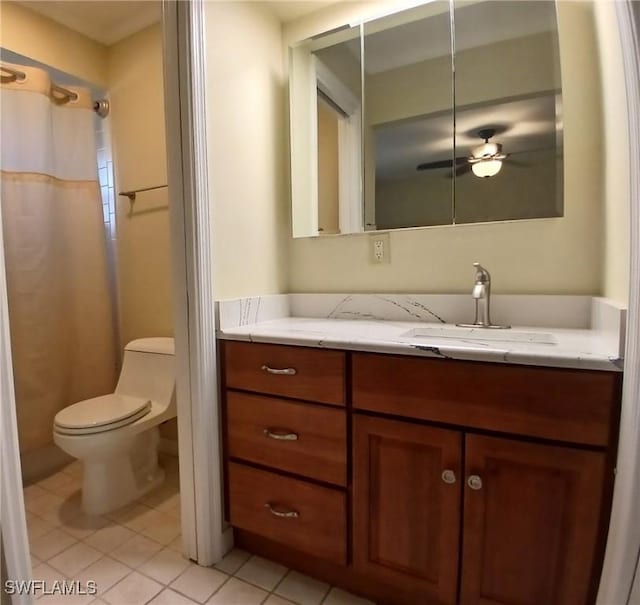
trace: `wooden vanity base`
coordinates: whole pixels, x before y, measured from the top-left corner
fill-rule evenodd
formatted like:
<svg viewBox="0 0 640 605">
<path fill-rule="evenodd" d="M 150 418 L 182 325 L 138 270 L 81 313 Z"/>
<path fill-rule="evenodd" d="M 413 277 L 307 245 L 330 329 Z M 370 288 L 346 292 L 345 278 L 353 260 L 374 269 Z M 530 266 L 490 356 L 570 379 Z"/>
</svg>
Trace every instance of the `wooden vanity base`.
<svg viewBox="0 0 640 605">
<path fill-rule="evenodd" d="M 609 521 L 620 406 L 621 373 L 387 355 L 226 341 L 222 343 L 224 451 L 227 519 L 234 528 L 236 545 L 323 581 L 364 596 L 381 605 L 591 605 L 595 603 Z"/>
</svg>

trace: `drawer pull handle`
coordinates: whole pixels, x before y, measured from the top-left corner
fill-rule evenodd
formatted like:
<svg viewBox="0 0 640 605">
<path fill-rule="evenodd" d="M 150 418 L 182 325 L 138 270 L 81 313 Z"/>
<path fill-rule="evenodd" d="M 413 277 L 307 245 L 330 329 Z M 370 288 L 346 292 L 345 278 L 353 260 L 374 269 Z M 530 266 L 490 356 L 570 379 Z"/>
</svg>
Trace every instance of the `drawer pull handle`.
<svg viewBox="0 0 640 605">
<path fill-rule="evenodd" d="M 297 372 L 295 368 L 288 368 L 280 369 L 272 368 L 266 365 L 262 365 L 261 368 L 264 371 L 270 374 L 279 375 L 296 375 Z"/>
<path fill-rule="evenodd" d="M 454 471 L 449 469 L 447 469 L 442 472 L 441 477 L 443 482 L 447 484 L 455 484 L 456 480 L 456 476 Z"/>
<path fill-rule="evenodd" d="M 482 489 L 483 485 L 482 478 L 477 475 L 471 475 L 468 479 L 467 483 L 470 488 L 474 490 L 478 490 Z"/>
<path fill-rule="evenodd" d="M 299 438 L 298 434 L 285 430 L 280 430 L 268 428 L 264 428 L 263 432 L 266 437 L 277 440 L 286 441 L 297 441 Z"/>
<path fill-rule="evenodd" d="M 300 516 L 298 512 L 294 510 L 279 510 L 270 503 L 265 503 L 264 507 L 268 509 L 271 514 L 277 517 L 282 518 L 297 518 Z"/>
</svg>

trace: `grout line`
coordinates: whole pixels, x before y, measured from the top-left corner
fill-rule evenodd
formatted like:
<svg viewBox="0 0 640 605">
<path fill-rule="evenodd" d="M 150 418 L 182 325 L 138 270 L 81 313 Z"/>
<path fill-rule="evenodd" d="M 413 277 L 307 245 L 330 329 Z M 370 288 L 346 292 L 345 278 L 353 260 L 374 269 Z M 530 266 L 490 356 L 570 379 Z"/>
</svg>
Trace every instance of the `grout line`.
<svg viewBox="0 0 640 605">
<path fill-rule="evenodd" d="M 329 595 L 333 587 L 332 585 L 329 585 L 319 604 L 320 605 L 321 605 L 325 602 Z"/>
<path fill-rule="evenodd" d="M 287 570 L 276 584 L 272 590 L 272 594 L 274 594 L 277 589 L 284 581 L 289 575 L 292 571 L 291 569 L 287 569 Z"/>
</svg>

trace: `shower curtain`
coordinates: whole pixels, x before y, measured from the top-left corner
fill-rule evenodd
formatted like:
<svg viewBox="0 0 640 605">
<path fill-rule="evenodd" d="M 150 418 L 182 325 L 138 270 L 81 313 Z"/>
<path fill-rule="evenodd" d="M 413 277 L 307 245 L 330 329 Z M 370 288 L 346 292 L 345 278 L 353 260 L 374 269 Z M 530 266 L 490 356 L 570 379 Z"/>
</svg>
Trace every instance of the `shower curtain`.
<svg viewBox="0 0 640 605">
<path fill-rule="evenodd" d="M 54 415 L 61 409 L 80 400 L 111 392 L 114 388 L 116 359 L 114 317 L 110 296 L 105 232 L 97 173 L 94 118 L 90 91 L 81 88 L 67 87 L 78 95 L 77 100 L 64 102 L 52 91 L 48 73 L 42 69 L 11 65 L 27 75 L 23 81 L 0 82 L 0 207 L 2 211 L 11 336 L 20 448 L 23 453 L 51 444 Z"/>
</svg>

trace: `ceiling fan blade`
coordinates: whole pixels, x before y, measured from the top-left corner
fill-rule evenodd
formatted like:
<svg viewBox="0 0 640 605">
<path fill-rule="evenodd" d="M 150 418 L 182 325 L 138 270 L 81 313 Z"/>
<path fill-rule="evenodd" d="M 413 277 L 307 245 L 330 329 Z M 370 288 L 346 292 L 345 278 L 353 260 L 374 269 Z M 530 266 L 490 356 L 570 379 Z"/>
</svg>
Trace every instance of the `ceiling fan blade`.
<svg viewBox="0 0 640 605">
<path fill-rule="evenodd" d="M 468 173 L 471 171 L 471 164 L 467 163 L 458 166 L 455 170 L 455 176 L 458 177 Z M 450 171 L 447 175 L 447 178 L 452 179 L 454 175 L 454 171 Z"/>
<path fill-rule="evenodd" d="M 416 168 L 418 171 L 435 169 L 448 168 L 452 166 L 452 159 L 443 160 L 419 164 Z M 467 162 L 467 156 L 462 156 L 460 157 L 456 157 L 455 160 L 456 165 L 462 164 Z"/>
<path fill-rule="evenodd" d="M 527 167 L 531 166 L 531 164 L 527 162 L 517 161 L 519 160 L 513 160 L 509 158 L 507 158 L 504 162 L 512 166 L 517 167 Z"/>
</svg>

